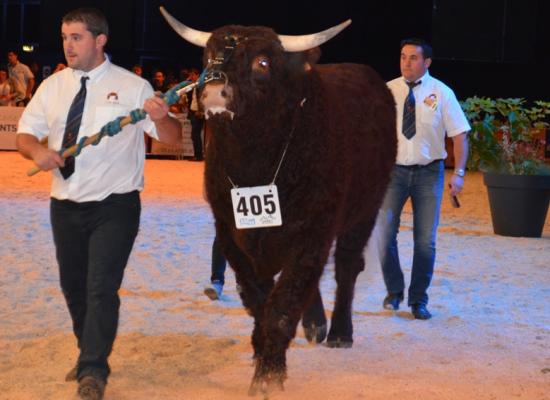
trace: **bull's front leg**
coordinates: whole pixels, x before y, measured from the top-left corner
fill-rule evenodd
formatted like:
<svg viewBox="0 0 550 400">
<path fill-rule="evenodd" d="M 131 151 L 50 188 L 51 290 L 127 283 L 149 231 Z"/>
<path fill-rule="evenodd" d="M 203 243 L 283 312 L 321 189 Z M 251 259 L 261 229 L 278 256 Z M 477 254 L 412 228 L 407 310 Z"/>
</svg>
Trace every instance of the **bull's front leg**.
<svg viewBox="0 0 550 400">
<path fill-rule="evenodd" d="M 261 352 L 263 346 L 262 323 L 264 312 L 264 307 L 268 294 L 273 289 L 274 281 L 271 277 L 260 281 L 256 276 L 252 265 L 248 258 L 234 243 L 231 239 L 222 240 L 219 241 L 223 252 L 235 274 L 240 296 L 244 307 L 247 311 L 254 319 L 254 326 L 251 341 L 254 351 L 254 359 L 256 359 Z"/>
<path fill-rule="evenodd" d="M 324 263 L 328 257 L 329 245 L 325 252 L 316 247 L 313 251 L 314 256 L 310 254 L 304 257 L 300 257 L 300 260 L 309 260 L 309 262 L 295 262 L 291 267 L 283 269 L 277 282 L 266 302 L 264 309 L 264 317 L 261 322 L 262 328 L 263 346 L 261 352 L 257 358 L 254 376 L 248 393 L 253 396 L 259 392 L 268 393 L 274 390 L 283 390 L 283 384 L 286 379 L 286 352 L 290 342 L 294 337 L 303 311 L 311 296 L 317 290 Z"/>
<path fill-rule="evenodd" d="M 263 327 L 263 317 L 265 306 L 265 299 L 267 298 L 267 294 L 272 290 L 274 281 L 271 279 L 267 281 L 258 283 L 254 282 L 249 282 L 241 286 L 241 298 L 245 307 L 249 310 L 254 320 L 254 326 L 251 338 L 251 341 L 254 351 L 253 359 L 256 360 L 260 355 L 264 346 Z"/>
</svg>

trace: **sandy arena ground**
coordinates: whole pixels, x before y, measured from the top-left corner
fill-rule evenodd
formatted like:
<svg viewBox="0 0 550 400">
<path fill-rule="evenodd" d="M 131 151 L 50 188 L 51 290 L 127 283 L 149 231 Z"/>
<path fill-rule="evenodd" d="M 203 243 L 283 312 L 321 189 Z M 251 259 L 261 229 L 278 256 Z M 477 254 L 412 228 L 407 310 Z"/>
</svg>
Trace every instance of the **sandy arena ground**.
<svg viewBox="0 0 550 400">
<path fill-rule="evenodd" d="M 354 308 L 355 342 L 352 349 L 332 349 L 308 344 L 300 329 L 288 352 L 288 379 L 283 392 L 272 395 L 269 399 L 302 400 L 310 399 L 357 400 L 498 400 L 509 399 L 550 400 L 550 225 L 548 218 L 541 239 L 500 237 L 493 234 L 482 175 L 469 172 L 461 201 L 464 207 L 454 210 L 445 197 L 439 231 L 436 270 L 430 291 L 432 320 L 414 321 L 407 307 L 393 314 L 380 306 L 385 293 L 376 252 L 367 249 L 368 265 L 358 279 Z M 105 400 L 208 399 L 249 399 L 246 392 L 253 373 L 249 337 L 253 323 L 241 306 L 232 271 L 228 271 L 226 288 L 222 301 L 212 302 L 201 293 L 210 276 L 210 248 L 213 235 L 212 215 L 202 196 L 202 163 L 185 161 L 147 160 L 141 229 L 120 290 L 122 302 L 119 334 L 110 361 L 112 369 Z M 49 173 L 41 173 L 29 179 L 24 173 L 32 165 L 14 152 L 0 152 L 0 400 L 74 399 L 77 384 L 64 382 L 64 375 L 74 364 L 78 353 L 71 329 L 70 319 L 60 291 L 48 216 Z M 403 215 L 400 243 L 402 261 L 409 279 L 412 247 L 411 216 L 409 208 Z M 334 286 L 332 258 L 323 274 L 322 290 L 330 316 Z"/>
</svg>

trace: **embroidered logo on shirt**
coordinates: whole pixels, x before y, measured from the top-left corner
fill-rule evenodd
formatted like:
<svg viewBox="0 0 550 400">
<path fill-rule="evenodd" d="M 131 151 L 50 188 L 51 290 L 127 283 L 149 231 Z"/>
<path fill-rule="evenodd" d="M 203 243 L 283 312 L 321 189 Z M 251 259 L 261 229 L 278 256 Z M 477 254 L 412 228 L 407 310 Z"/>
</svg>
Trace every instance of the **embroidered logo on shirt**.
<svg viewBox="0 0 550 400">
<path fill-rule="evenodd" d="M 116 92 L 110 92 L 107 96 L 107 101 L 111 103 L 118 103 L 118 96 Z"/>
<path fill-rule="evenodd" d="M 424 104 L 431 108 L 430 109 L 434 111 L 436 110 L 438 105 L 437 98 L 436 94 L 432 93 L 423 100 Z"/>
</svg>

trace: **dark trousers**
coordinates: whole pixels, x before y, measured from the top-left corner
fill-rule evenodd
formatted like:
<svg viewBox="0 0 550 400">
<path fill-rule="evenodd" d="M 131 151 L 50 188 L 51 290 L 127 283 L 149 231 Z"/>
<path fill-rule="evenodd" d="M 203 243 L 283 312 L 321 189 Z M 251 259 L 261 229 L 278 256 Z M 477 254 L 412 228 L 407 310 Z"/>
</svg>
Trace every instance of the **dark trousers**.
<svg viewBox="0 0 550 400">
<path fill-rule="evenodd" d="M 107 359 L 111 352 L 118 325 L 120 300 L 118 294 L 121 284 L 125 267 L 138 231 L 141 207 L 139 193 L 136 191 L 124 194 L 113 194 L 101 201 L 76 203 L 68 200 L 51 199 L 50 213 L 57 260 L 59 265 L 60 283 L 72 320 L 74 333 L 77 338 L 80 351 L 77 373 L 79 378 L 86 375 L 94 375 L 106 380 L 110 370 Z"/>
<path fill-rule="evenodd" d="M 194 152 L 194 156 L 198 158 L 203 158 L 203 148 L 202 139 L 201 135 L 204 122 L 203 118 L 198 118 L 193 111 L 189 111 L 189 115 L 188 117 L 190 121 L 191 125 L 191 137 L 193 144 Z"/>
<path fill-rule="evenodd" d="M 226 268 L 226 264 L 227 262 L 219 247 L 217 237 L 215 237 L 212 245 L 211 264 L 211 283 L 220 283 L 223 285 L 225 281 L 224 277 Z"/>
</svg>

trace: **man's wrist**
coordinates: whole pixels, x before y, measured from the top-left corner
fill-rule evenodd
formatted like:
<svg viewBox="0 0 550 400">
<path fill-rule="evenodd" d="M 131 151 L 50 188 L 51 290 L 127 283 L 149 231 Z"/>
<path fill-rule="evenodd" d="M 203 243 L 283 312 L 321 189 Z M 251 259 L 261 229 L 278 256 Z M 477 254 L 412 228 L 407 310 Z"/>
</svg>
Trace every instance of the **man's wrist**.
<svg viewBox="0 0 550 400">
<path fill-rule="evenodd" d="M 456 175 L 460 177 L 464 177 L 465 175 L 465 170 L 460 168 L 456 168 L 453 173 L 455 174 L 453 175 Z"/>
</svg>

